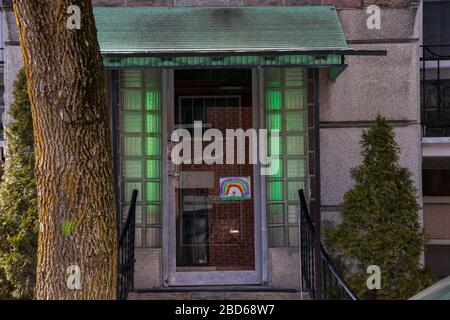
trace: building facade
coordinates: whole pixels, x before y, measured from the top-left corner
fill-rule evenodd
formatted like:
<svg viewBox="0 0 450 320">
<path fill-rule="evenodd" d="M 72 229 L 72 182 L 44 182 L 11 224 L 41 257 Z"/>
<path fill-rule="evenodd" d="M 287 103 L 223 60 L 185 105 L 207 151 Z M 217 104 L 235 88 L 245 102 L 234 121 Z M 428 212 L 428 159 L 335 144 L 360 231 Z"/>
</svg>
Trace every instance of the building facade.
<svg viewBox="0 0 450 320">
<path fill-rule="evenodd" d="M 409 168 L 418 189 L 417 197 L 421 207 L 419 218 L 422 222 L 422 134 L 420 100 L 420 45 L 422 30 L 420 2 L 409 0 L 312 0 L 308 1 L 280 0 L 164 0 L 158 1 L 94 0 L 96 21 L 107 73 L 116 173 L 117 203 L 122 218 L 127 211 L 132 190 L 138 189 L 134 288 L 142 290 L 174 286 L 247 285 L 286 289 L 300 289 L 299 231 L 298 226 L 299 205 L 298 190 L 304 189 L 317 229 L 322 224 L 338 222 L 342 196 L 352 185 L 349 170 L 360 163 L 360 141 L 362 131 L 370 127 L 379 113 L 395 126 L 396 139 L 401 149 L 401 164 Z M 205 165 L 204 161 L 172 165 L 173 130 L 194 135 L 197 129 L 203 135 L 213 128 L 225 135 L 227 129 L 253 129 L 280 130 L 279 170 L 270 176 L 261 173 L 261 164 L 238 163 Z M 12 84 L 22 64 L 16 24 L 10 1 L 3 1 L 5 40 L 5 106 L 11 103 Z M 381 26 L 372 28 L 368 22 L 375 12 L 366 10 L 371 5 L 379 5 Z M 433 230 L 433 217 L 424 222 L 428 230 Z M 436 209 L 445 220 L 448 210 Z M 434 260 L 425 252 L 425 261 L 435 264 Z M 233 152 L 234 147 L 224 151 L 224 158 Z M 429 247 L 432 256 L 436 254 L 437 247 Z M 425 215 L 434 210 L 425 205 Z M 443 237 L 449 238 L 450 232 L 443 230 Z M 200 148 L 208 144 L 200 141 Z"/>
<path fill-rule="evenodd" d="M 424 216 L 425 230 L 428 242 L 425 254 L 426 263 L 438 278 L 444 278 L 450 274 L 450 188 L 448 181 L 450 170 L 449 106 L 450 52 L 450 40 L 449 36 L 450 26 L 448 18 L 450 14 L 450 1 L 423 1 L 423 25 L 421 59 L 421 115 L 423 131 L 423 176 Z"/>
</svg>

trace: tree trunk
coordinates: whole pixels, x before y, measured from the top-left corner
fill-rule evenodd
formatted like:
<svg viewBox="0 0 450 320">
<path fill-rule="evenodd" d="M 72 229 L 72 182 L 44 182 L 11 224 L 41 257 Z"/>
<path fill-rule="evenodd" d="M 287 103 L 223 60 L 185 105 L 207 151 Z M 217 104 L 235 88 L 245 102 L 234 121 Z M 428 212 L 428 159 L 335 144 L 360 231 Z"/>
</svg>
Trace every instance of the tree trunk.
<svg viewBox="0 0 450 320">
<path fill-rule="evenodd" d="M 38 251 L 37 284 L 37 299 L 115 299 L 117 278 L 117 242 L 113 184 L 111 141 L 105 90 L 105 77 L 90 0 L 15 0 L 14 9 L 19 27 L 25 67 L 28 78 L 30 100 L 32 104 L 36 159 L 36 172 L 39 207 L 40 228 Z M 69 29 L 66 24 L 70 16 L 67 12 L 69 5 L 77 5 L 81 10 L 81 29 Z M 78 276 L 79 269 L 81 290 L 72 279 Z M 68 268 L 74 275 L 69 277 Z"/>
</svg>

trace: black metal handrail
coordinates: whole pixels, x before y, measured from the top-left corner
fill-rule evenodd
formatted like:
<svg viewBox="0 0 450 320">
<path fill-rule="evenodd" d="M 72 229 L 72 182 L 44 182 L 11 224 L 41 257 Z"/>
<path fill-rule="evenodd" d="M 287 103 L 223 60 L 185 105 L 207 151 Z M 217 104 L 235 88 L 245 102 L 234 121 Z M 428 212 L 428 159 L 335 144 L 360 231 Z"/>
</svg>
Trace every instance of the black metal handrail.
<svg viewBox="0 0 450 320">
<path fill-rule="evenodd" d="M 450 51 L 450 45 L 444 44 L 439 45 L 422 45 L 421 70 L 421 123 L 424 137 L 446 137 L 450 136 L 450 78 L 443 76 L 443 68 L 448 69 L 448 66 L 442 67 L 442 61 L 450 61 L 450 55 L 446 54 Z M 427 66 L 427 62 L 433 63 L 433 66 Z"/>
<path fill-rule="evenodd" d="M 305 197 L 303 190 L 299 190 L 300 205 L 301 209 L 299 221 L 300 225 L 301 279 L 302 291 L 309 292 L 312 297 L 316 299 L 331 300 L 358 300 L 357 296 L 339 272 L 323 245 L 320 242 L 320 251 L 322 267 L 321 284 L 320 296 L 317 295 L 315 280 L 315 229 L 308 210 Z"/>
<path fill-rule="evenodd" d="M 135 221 L 136 203 L 138 192 L 138 190 L 133 190 L 131 201 L 125 223 L 122 228 L 119 236 L 118 249 L 118 281 L 117 296 L 119 300 L 126 300 L 129 292 L 133 290 L 134 282 L 135 247 Z"/>
</svg>

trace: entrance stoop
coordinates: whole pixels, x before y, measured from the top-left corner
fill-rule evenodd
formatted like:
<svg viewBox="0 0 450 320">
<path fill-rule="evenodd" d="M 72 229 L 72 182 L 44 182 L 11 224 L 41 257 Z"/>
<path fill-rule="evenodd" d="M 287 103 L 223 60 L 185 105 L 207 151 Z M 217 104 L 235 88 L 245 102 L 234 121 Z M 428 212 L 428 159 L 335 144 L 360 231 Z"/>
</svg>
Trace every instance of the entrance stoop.
<svg viewBox="0 0 450 320">
<path fill-rule="evenodd" d="M 263 288 L 258 288 L 236 287 L 232 288 L 222 287 L 207 287 L 197 288 L 186 287 L 184 288 L 166 288 L 134 291 L 129 293 L 128 300 L 312 300 L 308 292 L 300 292 L 293 289 Z"/>
</svg>

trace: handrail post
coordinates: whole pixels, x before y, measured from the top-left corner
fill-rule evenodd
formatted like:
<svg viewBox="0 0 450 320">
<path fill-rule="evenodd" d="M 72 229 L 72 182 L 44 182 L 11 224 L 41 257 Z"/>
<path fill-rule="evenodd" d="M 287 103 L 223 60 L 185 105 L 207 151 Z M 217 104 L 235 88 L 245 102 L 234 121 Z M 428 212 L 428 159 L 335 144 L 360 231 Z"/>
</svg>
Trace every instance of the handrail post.
<svg viewBox="0 0 450 320">
<path fill-rule="evenodd" d="M 313 299 L 326 299 L 330 298 L 335 299 L 339 298 L 357 300 L 356 295 L 345 280 L 340 274 L 323 245 L 319 243 L 319 255 L 318 259 L 316 255 L 317 251 L 315 247 L 316 231 L 308 211 L 306 201 L 303 190 L 299 190 L 300 206 L 299 229 L 300 263 L 300 275 L 302 292 L 307 289 Z M 320 275 L 322 281 L 321 293 L 319 297 L 316 282 L 317 275 L 315 273 L 317 259 L 321 266 L 322 272 Z"/>
<path fill-rule="evenodd" d="M 127 216 L 126 221 L 121 230 L 119 237 L 117 254 L 118 258 L 117 271 L 117 298 L 121 300 L 125 300 L 130 290 L 134 290 L 134 276 L 135 254 L 135 223 L 136 205 L 138 190 L 133 190 L 131 201 Z"/>
</svg>

